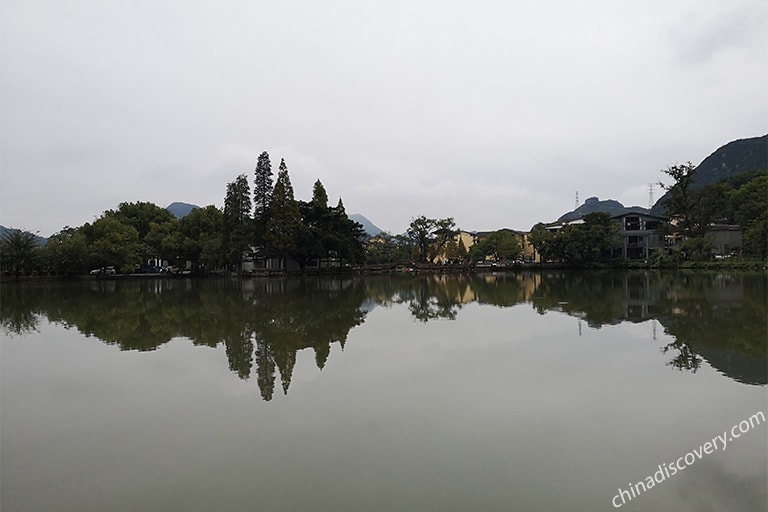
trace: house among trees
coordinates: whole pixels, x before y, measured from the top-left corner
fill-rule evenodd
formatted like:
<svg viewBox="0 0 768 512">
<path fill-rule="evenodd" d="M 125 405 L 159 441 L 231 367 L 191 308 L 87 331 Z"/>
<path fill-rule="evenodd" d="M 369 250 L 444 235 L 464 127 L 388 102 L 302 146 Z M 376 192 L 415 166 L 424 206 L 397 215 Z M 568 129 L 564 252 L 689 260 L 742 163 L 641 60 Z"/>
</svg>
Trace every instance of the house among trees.
<svg viewBox="0 0 768 512">
<path fill-rule="evenodd" d="M 713 244 L 713 252 L 716 257 L 727 257 L 735 253 L 740 253 L 742 249 L 742 231 L 740 225 L 728 224 L 711 224 L 707 230 L 707 236 L 709 236 Z"/>
<path fill-rule="evenodd" d="M 668 222 L 667 218 L 646 214 L 630 212 L 614 215 L 610 218 L 619 224 L 618 235 L 621 241 L 620 253 L 624 259 L 640 259 L 647 260 L 654 252 L 662 250 L 665 246 L 664 241 L 664 235 L 660 228 Z"/>
</svg>

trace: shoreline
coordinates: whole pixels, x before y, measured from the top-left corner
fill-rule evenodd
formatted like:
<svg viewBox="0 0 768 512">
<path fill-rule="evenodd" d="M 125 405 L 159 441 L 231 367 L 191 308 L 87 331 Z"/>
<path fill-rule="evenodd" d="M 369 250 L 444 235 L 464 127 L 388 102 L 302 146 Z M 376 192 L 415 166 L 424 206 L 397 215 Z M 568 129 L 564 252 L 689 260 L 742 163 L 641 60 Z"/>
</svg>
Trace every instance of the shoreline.
<svg viewBox="0 0 768 512">
<path fill-rule="evenodd" d="M 559 263 L 528 263 L 508 265 L 442 265 L 412 264 L 361 265 L 335 270 L 311 271 L 298 272 L 274 271 L 250 272 L 246 273 L 226 272 L 199 274 L 169 274 L 147 273 L 117 274 L 106 276 L 78 275 L 61 276 L 53 275 L 11 276 L 0 276 L 0 283 L 24 283 L 54 281 L 76 281 L 91 280 L 96 281 L 157 279 L 202 279 L 296 277 L 305 276 L 342 276 L 444 274 L 468 274 L 533 272 L 554 270 L 579 271 L 623 271 L 644 270 L 667 271 L 723 271 L 768 273 L 768 261 L 723 261 L 689 262 L 675 266 L 661 266 L 643 263 L 627 262 L 621 265 L 611 264 L 599 264 L 576 266 Z"/>
</svg>

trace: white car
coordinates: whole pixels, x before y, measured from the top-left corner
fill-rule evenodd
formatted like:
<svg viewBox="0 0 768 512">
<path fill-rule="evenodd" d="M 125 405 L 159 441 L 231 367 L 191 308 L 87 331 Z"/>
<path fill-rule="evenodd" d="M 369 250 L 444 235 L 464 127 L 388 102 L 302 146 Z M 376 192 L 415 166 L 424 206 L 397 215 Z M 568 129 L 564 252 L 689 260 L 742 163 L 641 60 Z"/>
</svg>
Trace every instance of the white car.
<svg viewBox="0 0 768 512">
<path fill-rule="evenodd" d="M 94 269 L 90 271 L 90 275 L 115 275 L 116 273 L 114 266 L 107 266 L 109 267 L 104 267 L 96 269 Z"/>
</svg>

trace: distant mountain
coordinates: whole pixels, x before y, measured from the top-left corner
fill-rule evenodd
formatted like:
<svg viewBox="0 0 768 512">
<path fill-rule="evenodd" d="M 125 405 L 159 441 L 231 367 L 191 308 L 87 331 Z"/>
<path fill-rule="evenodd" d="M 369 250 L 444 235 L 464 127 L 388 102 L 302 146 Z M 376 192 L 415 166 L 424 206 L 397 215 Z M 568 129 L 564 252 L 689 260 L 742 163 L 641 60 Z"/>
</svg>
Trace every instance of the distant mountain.
<svg viewBox="0 0 768 512">
<path fill-rule="evenodd" d="M 701 162 L 695 169 L 691 186 L 693 190 L 725 180 L 741 174 L 759 170 L 768 170 L 768 134 L 760 137 L 736 140 L 721 147 Z M 652 206 L 651 213 L 655 215 L 663 215 L 665 202 L 669 196 L 668 191 Z"/>
<path fill-rule="evenodd" d="M 350 219 L 359 223 L 362 225 L 367 235 L 371 237 L 379 234 L 384 231 L 371 222 L 371 221 L 361 214 L 351 214 L 347 216 L 350 218 Z"/>
<path fill-rule="evenodd" d="M 14 228 L 9 228 L 0 225 L 0 238 L 5 237 L 7 233 L 13 232 L 24 231 Z M 43 246 L 47 243 L 48 239 L 37 235 L 34 235 L 37 241 L 39 246 Z"/>
<path fill-rule="evenodd" d="M 188 214 L 193 210 L 199 208 L 199 206 L 191 204 L 180 202 L 174 202 L 166 207 L 166 210 L 173 214 L 177 219 L 182 218 Z"/>
<path fill-rule="evenodd" d="M 648 214 L 650 210 L 638 206 L 626 207 L 618 201 L 610 199 L 601 201 L 596 197 L 590 197 L 584 201 L 584 203 L 574 210 L 566 213 L 556 220 L 559 222 L 570 222 L 581 218 L 590 213 L 599 212 L 604 212 L 613 215 L 628 213 L 637 213 Z"/>
</svg>

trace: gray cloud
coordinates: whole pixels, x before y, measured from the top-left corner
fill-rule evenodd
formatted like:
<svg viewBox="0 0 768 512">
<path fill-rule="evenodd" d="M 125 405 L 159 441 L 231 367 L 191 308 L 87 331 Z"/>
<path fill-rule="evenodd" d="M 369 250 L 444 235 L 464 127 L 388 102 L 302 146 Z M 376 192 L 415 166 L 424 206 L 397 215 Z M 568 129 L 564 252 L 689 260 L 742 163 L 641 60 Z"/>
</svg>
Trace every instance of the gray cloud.
<svg viewBox="0 0 768 512">
<path fill-rule="evenodd" d="M 717 2 L 699 5 L 697 9 L 688 12 L 669 28 L 668 36 L 672 46 L 676 48 L 680 58 L 683 62 L 700 65 L 708 63 L 714 59 L 721 58 L 725 60 L 738 57 L 740 52 L 756 48 L 760 49 L 757 55 L 762 54 L 763 60 L 768 57 L 764 34 L 768 21 L 768 4 L 741 0 L 727 3 Z M 758 60 L 754 65 L 759 66 Z"/>
<path fill-rule="evenodd" d="M 51 234 L 65 225 L 78 225 L 123 201 L 148 200 L 163 206 L 175 201 L 222 205 L 226 184 L 241 172 L 252 173 L 258 153 L 267 149 L 276 163 L 286 158 L 298 197 L 308 199 L 314 179 L 322 179 L 332 199 L 342 196 L 349 212 L 362 212 L 383 228 L 402 232 L 413 215 L 453 216 L 464 229 L 528 228 L 538 220 L 552 220 L 573 206 L 575 195 L 613 197 L 640 204 L 647 202 L 642 186 L 659 180 L 659 169 L 678 160 L 699 161 L 727 141 L 765 133 L 767 76 L 755 71 L 767 45 L 765 33 L 740 25 L 743 12 L 766 13 L 760 0 L 744 0 L 729 8 L 689 1 L 617 5 L 607 1 L 537 3 L 353 2 L 150 2 L 111 3 L 42 0 L 3 2 L 0 89 L 3 99 L 0 145 L 0 223 Z M 697 61 L 696 66 L 681 66 L 678 60 Z"/>
</svg>

